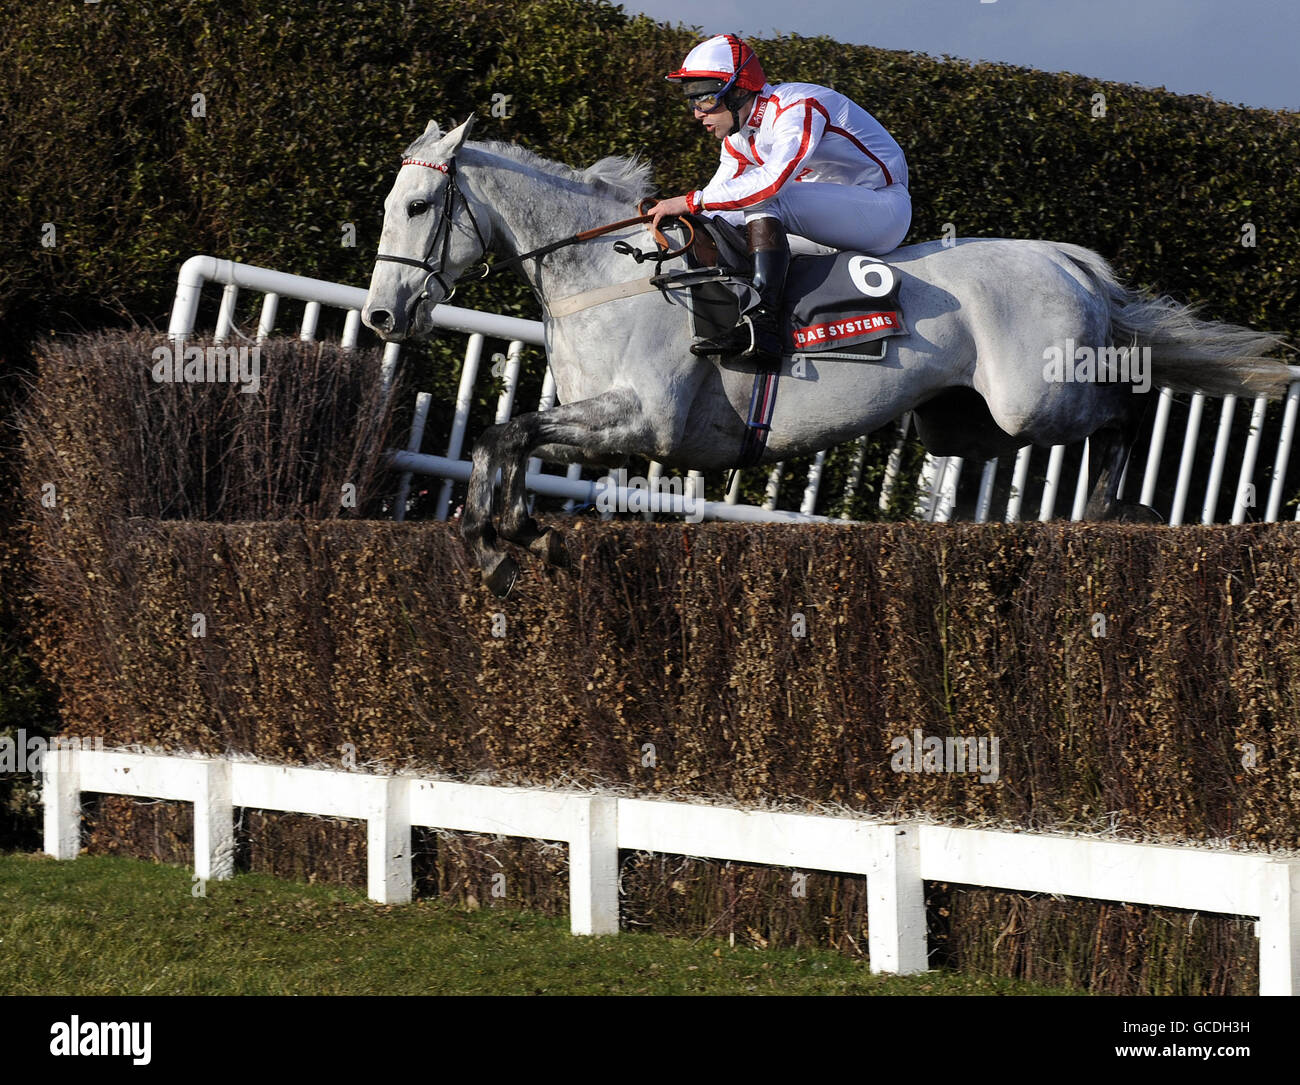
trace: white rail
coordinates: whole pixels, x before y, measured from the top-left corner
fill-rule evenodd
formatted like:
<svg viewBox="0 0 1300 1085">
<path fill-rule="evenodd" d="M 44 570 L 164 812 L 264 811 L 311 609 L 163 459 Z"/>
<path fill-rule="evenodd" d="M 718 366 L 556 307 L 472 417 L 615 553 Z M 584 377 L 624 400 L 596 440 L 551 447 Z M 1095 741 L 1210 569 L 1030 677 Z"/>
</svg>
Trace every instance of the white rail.
<svg viewBox="0 0 1300 1085">
<path fill-rule="evenodd" d="M 1011 523 L 1028 513 L 1043 521 L 1062 515 L 1081 520 L 1086 502 L 1086 454 L 1070 477 L 1065 477 L 1066 446 L 1055 446 L 1033 483 L 1038 499 L 1036 511 L 1023 504 L 1031 479 L 1032 448 L 1020 449 L 1008 481 L 1002 516 L 992 510 L 999 462 L 926 457 L 915 515 L 938 522 L 957 518 L 959 504 L 980 523 L 997 517 Z M 232 335 L 239 290 L 246 289 L 265 293 L 256 338 L 265 339 L 274 326 L 282 296 L 307 302 L 298 336 L 314 340 L 321 304 L 347 311 L 342 344 L 355 347 L 366 293 L 363 289 L 205 256 L 193 256 L 182 266 L 168 334 L 175 340 L 192 336 L 203 284 L 224 284 L 214 338 L 223 342 Z M 543 326 L 540 322 L 443 305 L 432 310 L 434 326 L 469 335 L 450 438 L 444 456 L 425 456 L 420 451 L 426 412 L 417 419 L 405 451 L 394 456 L 406 470 L 395 518 L 403 518 L 413 472 L 443 477 L 435 511 L 439 520 L 449 516 L 452 482 L 467 475 L 443 471 L 448 460 L 469 466 L 463 457 L 469 415 L 485 336 L 510 343 L 500 372 L 505 384 L 498 406 L 498 419 L 508 418 L 514 410 L 523 345 L 544 346 Z M 1150 440 L 1143 454 L 1135 450 L 1130 465 L 1144 464 L 1138 500 L 1152 505 L 1161 478 L 1176 480 L 1169 509 L 1159 509 L 1172 526 L 1183 522 L 1192 487 L 1197 438 L 1206 399 L 1196 395 L 1187 410 L 1181 449 L 1165 454 L 1175 395 L 1166 388 L 1160 391 Z M 1256 399 L 1228 518 L 1236 524 L 1257 513 L 1268 523 L 1280 518 L 1300 394 L 1300 381 L 1291 384 L 1268 478 L 1267 502 L 1253 480 L 1263 441 L 1264 400 Z M 739 472 L 726 501 L 709 504 L 705 516 L 710 519 L 799 521 L 830 519 L 811 515 L 818 501 L 827 453 L 822 451 L 809 468 L 798 511 L 777 509 L 777 498 L 785 467 L 779 463 L 768 470 L 767 495 L 761 509 L 737 503 Z M 1201 523 L 1216 522 L 1237 400 L 1230 396 L 1222 400 L 1215 445 L 1203 493 Z M 549 485 L 538 461 L 533 460 L 525 483 L 532 491 L 566 497 L 570 502 L 590 499 L 590 487 L 575 464 L 568 468 L 559 489 Z M 905 416 L 881 486 L 878 505 L 885 509 L 894 485 L 911 416 Z M 978 471 L 978 495 L 959 500 L 963 473 Z M 856 496 L 862 473 L 860 466 L 852 468 L 841 499 L 846 504 Z M 537 410 L 555 405 L 555 388 L 548 371 Z M 397 343 L 385 347 L 384 376 L 388 380 L 398 359 Z M 621 509 L 630 495 L 621 490 L 615 497 Z"/>
<path fill-rule="evenodd" d="M 234 869 L 234 808 L 245 807 L 360 819 L 368 823 L 368 895 L 385 904 L 411 900 L 411 827 L 418 826 L 562 841 L 570 847 L 570 929 L 575 934 L 613 934 L 619 929 L 618 880 L 619 850 L 646 851 L 864 875 L 869 883 L 868 952 L 873 972 L 917 973 L 928 969 L 924 880 L 1258 917 L 1260 994 L 1300 994 L 1300 861 L 1262 854 L 776 812 L 625 798 L 588 793 L 487 786 L 230 760 L 75 749 L 47 753 L 44 764 L 45 851 L 59 860 L 78 856 L 82 791 L 193 802 L 195 873 L 201 879 L 229 879 Z"/>
</svg>

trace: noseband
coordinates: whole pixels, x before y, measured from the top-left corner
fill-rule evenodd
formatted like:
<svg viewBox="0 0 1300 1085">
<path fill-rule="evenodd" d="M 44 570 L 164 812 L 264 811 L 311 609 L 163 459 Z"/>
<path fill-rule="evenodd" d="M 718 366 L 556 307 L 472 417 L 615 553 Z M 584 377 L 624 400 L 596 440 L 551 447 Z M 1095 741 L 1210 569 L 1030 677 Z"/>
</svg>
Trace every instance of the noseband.
<svg viewBox="0 0 1300 1085">
<path fill-rule="evenodd" d="M 416 267 L 427 272 L 421 293 L 412 302 L 407 319 L 409 325 L 419 304 L 430 296 L 430 283 L 435 281 L 444 292 L 443 302 L 450 299 L 455 291 L 455 285 L 448 286 L 443 277 L 450 243 L 452 222 L 457 197 L 464 204 L 477 238 L 485 255 L 489 245 L 480 228 L 469 201 L 457 183 L 454 158 L 444 165 L 408 157 L 400 165 L 415 165 L 439 170 L 448 176 L 448 183 L 444 190 L 444 199 L 441 218 L 424 259 L 418 260 L 402 256 L 378 253 L 375 261 L 388 261 Z M 436 265 L 430 262 L 435 250 L 441 248 Z M 481 277 L 487 275 L 489 268 L 485 263 Z"/>
</svg>

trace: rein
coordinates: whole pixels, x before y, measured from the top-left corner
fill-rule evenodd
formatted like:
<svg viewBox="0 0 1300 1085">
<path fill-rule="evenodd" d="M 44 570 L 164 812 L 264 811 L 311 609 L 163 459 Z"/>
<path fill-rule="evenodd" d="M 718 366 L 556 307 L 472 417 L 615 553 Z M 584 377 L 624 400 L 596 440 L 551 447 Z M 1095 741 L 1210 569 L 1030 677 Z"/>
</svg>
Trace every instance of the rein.
<svg viewBox="0 0 1300 1085">
<path fill-rule="evenodd" d="M 567 238 L 550 243 L 525 253 L 486 265 L 483 277 L 505 267 L 531 259 L 543 257 L 561 248 L 584 242 L 617 230 L 651 221 L 652 215 L 642 213 L 635 217 L 625 219 L 577 233 Z M 662 252 L 662 259 L 666 260 L 681 255 L 687 251 L 694 242 L 694 229 L 689 222 L 685 222 L 689 237 L 680 249 L 673 250 L 669 241 L 657 226 L 653 232 L 656 244 Z M 642 200 L 639 209 L 648 201 Z"/>
<path fill-rule="evenodd" d="M 451 234 L 451 221 L 457 195 L 464 204 L 485 256 L 490 244 L 484 237 L 469 201 L 457 183 L 454 158 L 444 165 L 408 157 L 400 165 L 415 165 L 440 171 L 447 175 L 448 181 L 444 197 L 442 217 L 424 260 L 380 253 L 376 255 L 376 261 L 388 261 L 416 267 L 427 272 L 422 291 L 411 303 L 408 321 L 413 317 L 415 308 L 429 296 L 429 283 L 435 280 L 444 291 L 444 302 L 455 294 L 455 285 L 449 287 L 443 279 L 443 269 L 449 249 Z M 587 241 L 611 232 L 650 221 L 652 216 L 643 212 L 637 216 L 586 230 L 518 255 L 489 264 L 485 262 L 477 278 L 484 279 L 498 270 L 532 259 L 538 259 L 562 248 Z M 694 242 L 694 230 L 689 221 L 681 220 L 687 228 L 687 239 L 680 249 L 672 250 L 670 243 L 658 227 L 653 230 L 655 243 L 661 251 L 657 259 L 662 261 L 685 253 Z M 430 263 L 430 259 L 441 241 L 441 251 L 437 264 Z M 637 210 L 642 210 L 648 200 L 642 200 Z"/>
</svg>

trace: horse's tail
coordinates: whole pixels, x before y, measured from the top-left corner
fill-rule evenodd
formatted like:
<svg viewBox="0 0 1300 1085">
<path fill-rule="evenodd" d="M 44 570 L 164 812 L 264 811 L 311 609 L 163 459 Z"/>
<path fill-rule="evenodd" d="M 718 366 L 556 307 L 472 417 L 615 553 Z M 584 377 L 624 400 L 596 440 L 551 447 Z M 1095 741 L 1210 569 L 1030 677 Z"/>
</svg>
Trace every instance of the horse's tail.
<svg viewBox="0 0 1300 1085">
<path fill-rule="evenodd" d="M 1202 392 L 1212 396 L 1236 395 L 1277 397 L 1285 394 L 1288 384 L 1300 377 L 1300 371 L 1269 354 L 1288 345 L 1279 337 L 1238 325 L 1201 320 L 1194 309 L 1171 298 L 1131 289 L 1120 283 L 1106 260 L 1090 249 L 1059 243 L 1056 247 L 1088 275 L 1101 297 L 1108 301 L 1114 345 L 1150 346 L 1154 383 L 1182 391 Z"/>
</svg>

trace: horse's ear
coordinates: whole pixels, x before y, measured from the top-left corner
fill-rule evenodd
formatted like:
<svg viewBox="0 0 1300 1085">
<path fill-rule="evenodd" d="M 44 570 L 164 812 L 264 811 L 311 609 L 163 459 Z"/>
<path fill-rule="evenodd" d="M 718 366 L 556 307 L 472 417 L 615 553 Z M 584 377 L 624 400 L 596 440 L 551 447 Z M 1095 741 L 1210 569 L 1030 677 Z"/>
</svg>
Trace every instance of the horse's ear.
<svg viewBox="0 0 1300 1085">
<path fill-rule="evenodd" d="M 427 125 L 424 134 L 428 135 L 432 133 L 439 137 L 442 135 L 439 124 L 436 120 L 431 119 Z"/>
<path fill-rule="evenodd" d="M 460 148 L 467 138 L 476 120 L 476 115 L 471 113 L 465 121 L 446 135 L 438 149 L 448 156 L 454 155 Z"/>
</svg>

